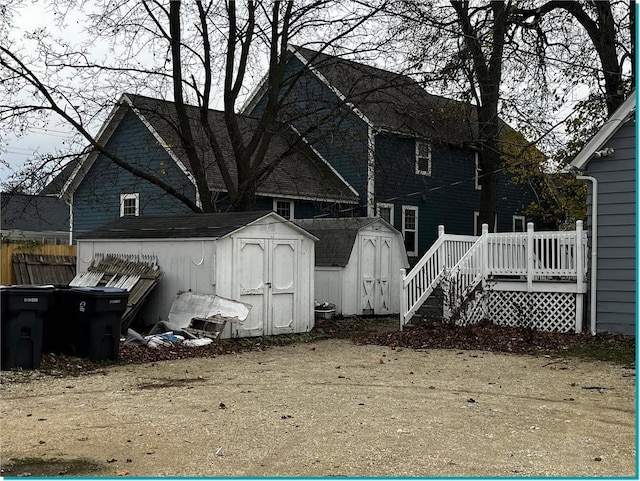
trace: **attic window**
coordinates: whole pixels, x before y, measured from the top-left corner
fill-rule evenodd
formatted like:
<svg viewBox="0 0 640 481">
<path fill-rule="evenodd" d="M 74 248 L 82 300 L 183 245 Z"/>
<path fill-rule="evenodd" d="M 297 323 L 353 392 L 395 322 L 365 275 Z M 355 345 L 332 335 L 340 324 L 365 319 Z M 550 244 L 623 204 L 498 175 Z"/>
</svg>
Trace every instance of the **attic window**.
<svg viewBox="0 0 640 481">
<path fill-rule="evenodd" d="M 386 221 L 393 226 L 394 216 L 394 205 L 389 203 L 378 203 L 377 206 L 378 216 Z"/>
<path fill-rule="evenodd" d="M 420 140 L 416 140 L 415 145 L 415 155 L 416 159 L 415 168 L 415 173 L 418 175 L 431 176 L 431 145 L 424 141 Z"/>
<path fill-rule="evenodd" d="M 120 217 L 131 216 L 139 216 L 139 193 L 133 193 L 129 194 L 120 194 Z"/>
<path fill-rule="evenodd" d="M 273 210 L 278 214 L 286 219 L 290 220 L 294 219 L 294 204 L 292 201 L 282 200 L 274 200 Z"/>
</svg>

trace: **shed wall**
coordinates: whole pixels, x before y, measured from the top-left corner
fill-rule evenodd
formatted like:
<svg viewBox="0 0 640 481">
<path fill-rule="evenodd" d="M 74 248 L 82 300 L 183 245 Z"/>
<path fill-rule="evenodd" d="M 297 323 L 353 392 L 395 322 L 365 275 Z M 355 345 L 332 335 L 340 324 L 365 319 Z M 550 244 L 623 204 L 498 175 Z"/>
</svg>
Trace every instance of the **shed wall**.
<svg viewBox="0 0 640 481">
<path fill-rule="evenodd" d="M 78 240 L 77 273 L 85 273 L 98 253 L 109 254 L 157 255 L 159 269 L 164 273 L 158 284 L 146 301 L 138 316 L 146 325 L 152 325 L 161 320 L 167 320 L 170 308 L 179 291 L 189 291 L 206 294 L 217 294 L 214 282 L 216 271 L 216 241 L 196 239 L 173 239 L 169 240 Z"/>
</svg>

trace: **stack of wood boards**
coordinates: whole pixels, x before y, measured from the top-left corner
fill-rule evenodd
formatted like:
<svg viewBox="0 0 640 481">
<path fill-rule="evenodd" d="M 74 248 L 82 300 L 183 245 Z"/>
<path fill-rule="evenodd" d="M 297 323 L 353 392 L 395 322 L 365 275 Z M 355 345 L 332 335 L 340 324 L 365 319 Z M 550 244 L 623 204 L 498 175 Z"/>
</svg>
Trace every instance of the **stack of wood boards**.
<svg viewBox="0 0 640 481">
<path fill-rule="evenodd" d="M 134 256 L 111 254 L 96 255 L 96 261 L 89 267 L 87 272 L 76 276 L 69 285 L 73 287 L 117 287 L 125 289 L 129 292 L 127 308 L 122 316 L 121 331 L 125 333 L 147 297 L 155 287 L 164 273 L 160 270 L 154 257 L 148 256 Z"/>
</svg>

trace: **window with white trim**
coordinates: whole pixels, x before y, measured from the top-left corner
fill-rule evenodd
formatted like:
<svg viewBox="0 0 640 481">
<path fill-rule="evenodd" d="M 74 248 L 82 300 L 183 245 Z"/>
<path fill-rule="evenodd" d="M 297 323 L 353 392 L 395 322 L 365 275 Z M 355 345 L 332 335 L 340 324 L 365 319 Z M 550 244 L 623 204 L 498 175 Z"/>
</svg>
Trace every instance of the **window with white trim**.
<svg viewBox="0 0 640 481">
<path fill-rule="evenodd" d="M 519 215 L 514 215 L 512 216 L 513 222 L 513 232 L 526 232 L 526 220 L 525 216 Z"/>
<path fill-rule="evenodd" d="M 408 256 L 414 257 L 418 255 L 418 206 L 402 206 L 402 233 L 404 240 L 406 250 Z"/>
<path fill-rule="evenodd" d="M 128 194 L 120 194 L 120 217 L 131 216 L 139 216 L 139 193 L 132 193 Z"/>
<path fill-rule="evenodd" d="M 475 156 L 475 163 L 474 176 L 475 188 L 476 190 L 480 190 L 482 189 L 481 180 L 482 170 L 480 164 L 479 155 L 476 151 Z"/>
<path fill-rule="evenodd" d="M 394 204 L 386 203 L 377 203 L 377 215 L 393 226 L 394 222 Z"/>
<path fill-rule="evenodd" d="M 274 199 L 273 204 L 273 210 L 278 214 L 286 219 L 290 220 L 294 219 L 294 202 L 287 200 L 282 200 Z"/>
<path fill-rule="evenodd" d="M 419 140 L 416 139 L 415 146 L 415 173 L 418 175 L 431 176 L 431 162 L 432 152 L 431 145 L 425 141 Z"/>
</svg>

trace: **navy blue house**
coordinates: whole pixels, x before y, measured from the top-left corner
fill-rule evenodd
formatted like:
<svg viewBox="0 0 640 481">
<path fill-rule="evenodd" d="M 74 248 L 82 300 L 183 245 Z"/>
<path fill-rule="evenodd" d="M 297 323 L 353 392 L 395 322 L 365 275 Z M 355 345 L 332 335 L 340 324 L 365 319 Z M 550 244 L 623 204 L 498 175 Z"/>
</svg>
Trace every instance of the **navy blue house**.
<svg viewBox="0 0 640 481">
<path fill-rule="evenodd" d="M 408 256 L 414 257 L 423 255 L 436 238 L 438 225 L 443 224 L 448 233 L 479 235 L 478 217 L 481 183 L 474 144 L 477 125 L 474 108 L 467 104 L 428 94 L 420 85 L 409 77 L 300 47 L 291 47 L 286 77 L 289 85 L 281 100 L 282 120 L 293 125 L 359 194 L 361 216 L 379 215 L 403 233 Z M 522 212 L 532 199 L 528 188 L 509 182 L 508 174 L 502 174 L 499 188 L 498 207 L 495 231 L 522 231 L 526 229 L 526 220 Z M 260 112 L 264 104 L 267 83 L 263 81 L 243 109 L 249 115 Z"/>
<path fill-rule="evenodd" d="M 129 94 L 124 94 L 104 125 L 98 139 L 111 152 L 139 170 L 160 178 L 198 205 L 199 201 L 191 166 L 182 148 L 173 102 Z M 72 238 L 97 228 L 114 219 L 125 216 L 156 216 L 191 212 L 186 205 L 151 182 L 129 172 L 100 153 L 91 152 L 81 158 L 66 179 L 55 179 L 65 200 L 72 205 Z M 333 216 L 340 212 L 356 210 L 359 203 L 358 194 L 331 167 L 327 162 L 294 132 L 290 130 L 285 134 L 274 137 L 267 155 L 269 159 L 281 159 L 275 168 L 258 187 L 254 210 L 273 210 L 286 218 L 302 218 L 323 215 Z M 218 210 L 222 211 L 230 209 L 226 188 L 204 133 L 196 128 L 193 136 L 204 158 L 209 160 L 206 170 L 207 180 Z M 220 135 L 218 140 L 232 174 L 236 174 L 229 137 Z M 210 111 L 210 119 L 215 132 L 226 132 L 222 112 Z M 250 132 L 254 119 L 246 118 L 240 121 L 244 132 Z M 197 115 L 197 111 L 191 106 L 189 115 Z"/>
</svg>

